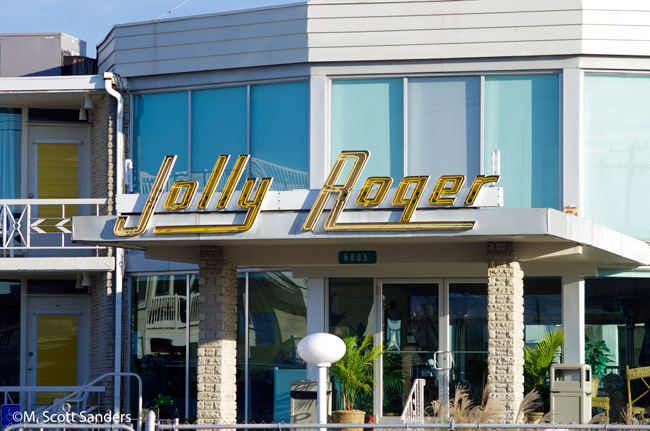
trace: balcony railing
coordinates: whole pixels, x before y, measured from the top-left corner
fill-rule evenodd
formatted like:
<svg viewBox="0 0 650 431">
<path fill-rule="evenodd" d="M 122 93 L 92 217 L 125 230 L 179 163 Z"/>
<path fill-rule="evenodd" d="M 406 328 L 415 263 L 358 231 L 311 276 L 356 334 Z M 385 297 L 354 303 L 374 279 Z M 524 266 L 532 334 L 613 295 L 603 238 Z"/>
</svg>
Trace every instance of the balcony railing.
<svg viewBox="0 0 650 431">
<path fill-rule="evenodd" d="M 78 215 L 99 215 L 100 206 L 107 204 L 107 199 L 6 199 L 0 201 L 0 225 L 2 236 L 1 257 L 34 257 L 63 255 L 68 256 L 90 256 L 97 255 L 98 251 L 106 248 L 82 244 L 76 244 L 71 241 L 71 217 Z"/>
</svg>

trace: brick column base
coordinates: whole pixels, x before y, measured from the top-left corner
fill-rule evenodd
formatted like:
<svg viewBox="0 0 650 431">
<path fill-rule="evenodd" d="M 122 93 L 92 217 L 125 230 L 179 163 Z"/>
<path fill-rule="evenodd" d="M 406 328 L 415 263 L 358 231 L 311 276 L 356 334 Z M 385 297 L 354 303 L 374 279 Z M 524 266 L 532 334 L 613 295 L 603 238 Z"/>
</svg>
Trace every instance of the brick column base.
<svg viewBox="0 0 650 431">
<path fill-rule="evenodd" d="M 236 268 L 228 265 L 225 249 L 219 247 L 200 247 L 199 287 L 199 328 L 198 351 L 198 385 L 197 420 L 199 424 L 235 424 L 237 415 L 236 396 L 236 347 L 237 325 L 237 275 Z"/>
<path fill-rule="evenodd" d="M 502 408 L 502 422 L 513 423 L 523 396 L 523 353 L 524 343 L 523 272 L 516 258 L 516 244 L 508 242 L 492 242 L 487 245 L 488 277 L 488 386 L 491 399 L 499 402 Z"/>
</svg>

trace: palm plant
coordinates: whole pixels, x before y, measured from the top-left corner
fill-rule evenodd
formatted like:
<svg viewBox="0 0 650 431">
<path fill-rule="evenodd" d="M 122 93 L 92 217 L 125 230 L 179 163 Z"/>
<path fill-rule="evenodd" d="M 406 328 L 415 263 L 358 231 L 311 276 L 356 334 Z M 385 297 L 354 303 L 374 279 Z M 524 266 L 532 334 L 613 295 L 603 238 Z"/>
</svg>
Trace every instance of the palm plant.
<svg viewBox="0 0 650 431">
<path fill-rule="evenodd" d="M 550 367 L 555 361 L 559 359 L 560 351 L 564 338 L 563 331 L 555 330 L 545 334 L 540 342 L 533 347 L 524 347 L 524 386 L 527 392 L 535 390 L 542 396 L 543 401 L 546 401 L 549 384 L 549 373 Z"/>
<path fill-rule="evenodd" d="M 350 335 L 343 338 L 346 348 L 346 353 L 340 360 L 332 364 L 331 373 L 340 383 L 343 402 L 343 410 L 354 410 L 359 398 L 360 394 L 371 394 L 374 383 L 373 372 L 375 360 L 383 353 L 384 349 L 383 345 L 372 346 L 373 342 L 372 336 L 368 335 L 361 339 L 355 335 Z"/>
<path fill-rule="evenodd" d="M 586 364 L 590 365 L 592 373 L 594 379 L 600 380 L 605 375 L 607 364 L 613 362 L 614 358 L 611 354 L 611 352 L 604 340 L 600 340 L 593 342 L 585 335 L 586 346 L 585 359 Z"/>
</svg>

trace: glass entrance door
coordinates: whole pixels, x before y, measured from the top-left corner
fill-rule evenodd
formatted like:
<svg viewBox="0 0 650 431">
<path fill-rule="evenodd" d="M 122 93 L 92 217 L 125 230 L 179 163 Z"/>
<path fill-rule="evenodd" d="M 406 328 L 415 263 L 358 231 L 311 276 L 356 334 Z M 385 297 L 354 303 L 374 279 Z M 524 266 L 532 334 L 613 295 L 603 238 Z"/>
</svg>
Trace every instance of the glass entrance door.
<svg viewBox="0 0 650 431">
<path fill-rule="evenodd" d="M 380 387 L 382 391 L 381 403 L 376 400 L 375 411 L 382 411 L 382 416 L 400 416 L 415 379 L 420 378 L 426 381 L 424 402 L 427 407 L 436 400 L 441 405 L 447 405 L 450 395 L 454 395 L 457 384 L 467 388 L 475 401 L 479 401 L 487 374 L 487 285 L 483 280 L 439 279 L 422 281 L 394 281 L 386 280 L 378 282 L 381 301 L 382 342 L 388 350 L 382 359 Z"/>
<path fill-rule="evenodd" d="M 448 319 L 449 345 L 454 361 L 450 371 L 449 389 L 453 394 L 457 386 L 462 386 L 467 390 L 475 405 L 480 404 L 484 387 L 487 382 L 487 349 L 488 340 L 487 317 L 487 283 L 474 280 L 445 279 L 449 314 Z"/>
</svg>

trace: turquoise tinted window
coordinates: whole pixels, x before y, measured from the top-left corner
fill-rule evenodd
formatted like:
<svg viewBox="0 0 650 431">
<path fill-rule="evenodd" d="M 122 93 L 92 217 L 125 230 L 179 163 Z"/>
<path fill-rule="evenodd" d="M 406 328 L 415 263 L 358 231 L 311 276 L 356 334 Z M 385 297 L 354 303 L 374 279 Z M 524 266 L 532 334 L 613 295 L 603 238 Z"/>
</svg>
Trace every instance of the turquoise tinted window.
<svg viewBox="0 0 650 431">
<path fill-rule="evenodd" d="M 650 201 L 646 196 L 647 185 L 650 181 L 650 91 L 650 76 L 601 75 L 589 74 L 585 76 L 584 101 L 584 216 L 611 228 L 642 239 L 650 239 L 650 225 L 647 221 L 647 215 L 650 211 Z"/>
<path fill-rule="evenodd" d="M 192 131 L 191 156 L 192 179 L 199 182 L 198 190 L 202 190 L 207 182 L 219 155 L 230 155 L 231 157 L 216 189 L 221 190 L 229 177 L 238 155 L 248 153 L 247 146 L 247 87 L 238 87 L 192 91 Z"/>
<path fill-rule="evenodd" d="M 501 170 L 499 185 L 504 188 L 504 206 L 512 208 L 546 207 L 560 209 L 560 113 L 559 76 L 554 74 L 541 74 L 539 75 L 487 76 L 485 80 L 484 123 L 484 169 L 487 174 L 491 172 L 491 153 L 495 150 L 500 150 Z"/>
<path fill-rule="evenodd" d="M 308 189 L 309 144 L 308 133 L 309 115 L 309 87 L 307 82 L 289 83 L 251 86 L 251 161 L 250 172 L 252 177 L 273 177 L 272 190 Z"/>
<path fill-rule="evenodd" d="M 403 79 L 361 79 L 359 80 L 333 80 L 332 85 L 331 134 L 331 159 L 333 164 L 342 150 L 370 150 L 371 156 L 363 171 L 363 176 L 389 176 L 400 179 L 404 173 L 403 126 Z"/>
<path fill-rule="evenodd" d="M 177 159 L 172 171 L 170 182 L 187 179 L 188 163 L 188 92 L 175 92 L 156 94 L 138 95 L 134 96 L 134 123 L 133 150 L 135 185 L 136 192 L 143 193 L 148 193 L 155 178 L 165 155 L 178 155 Z"/>
<path fill-rule="evenodd" d="M 430 175 L 434 177 L 454 174 L 472 177 L 480 173 L 480 77 L 452 77 L 450 78 L 427 78 L 409 79 L 408 84 L 408 175 Z"/>
<path fill-rule="evenodd" d="M 0 108 L 0 168 L 2 169 L 0 175 L 0 197 L 5 199 L 18 198 L 20 193 L 21 139 L 21 109 Z"/>
</svg>

